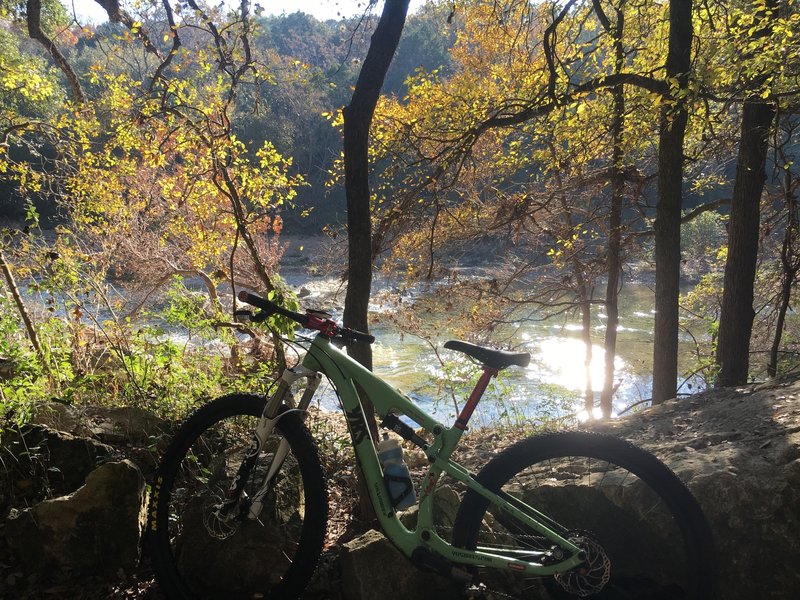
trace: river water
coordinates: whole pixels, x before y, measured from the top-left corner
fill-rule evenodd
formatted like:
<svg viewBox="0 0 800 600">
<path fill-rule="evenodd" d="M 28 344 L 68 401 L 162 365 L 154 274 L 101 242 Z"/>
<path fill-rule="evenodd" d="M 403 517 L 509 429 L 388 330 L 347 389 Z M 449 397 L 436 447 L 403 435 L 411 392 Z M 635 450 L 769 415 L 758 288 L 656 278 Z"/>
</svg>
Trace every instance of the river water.
<svg viewBox="0 0 800 600">
<path fill-rule="evenodd" d="M 457 406 L 461 406 L 479 375 L 479 369 L 468 363 L 461 354 L 443 348 L 444 341 L 459 337 L 442 325 L 448 314 L 424 311 L 419 329 L 431 333 L 429 341 L 400 329 L 393 318 L 399 304 L 410 307 L 436 290 L 436 284 L 405 287 L 402 282 L 377 277 L 373 287 L 374 302 L 370 306 L 371 333 L 377 338 L 373 346 L 373 367 L 376 374 L 401 390 L 444 423 L 454 421 Z M 483 344 L 501 348 L 509 347 L 532 354 L 528 368 L 510 367 L 490 387 L 473 418 L 474 425 L 489 424 L 500 419 L 534 421 L 571 415 L 586 418 L 582 411 L 585 386 L 584 353 L 579 315 L 540 320 L 525 320 L 500 330 Z M 654 293 L 650 284 L 628 282 L 621 292 L 615 382 L 618 386 L 613 402 L 614 414 L 651 396 L 653 351 Z M 328 276 L 311 276 L 303 269 L 290 269 L 283 278 L 300 296 L 302 309 L 314 308 L 329 311 L 337 321 L 341 321 L 344 287 L 340 279 Z M 592 334 L 594 342 L 591 375 L 597 404 L 603 381 L 605 316 L 599 308 L 593 313 Z M 682 333 L 678 371 L 688 371 L 689 363 L 681 364 L 681 358 L 690 356 L 693 349 L 692 336 Z M 333 390 L 322 388 L 321 407 L 334 410 L 339 406 Z M 678 390 L 684 393 L 701 391 L 702 382 L 691 381 Z M 200 281 L 186 281 L 188 286 L 204 292 Z M 187 343 L 182 333 L 175 331 L 169 335 Z"/>
<path fill-rule="evenodd" d="M 503 372 L 499 380 L 490 388 L 473 419 L 478 426 L 503 418 L 515 421 L 523 419 L 534 421 L 569 415 L 587 418 L 582 413 L 586 383 L 580 317 L 576 315 L 544 320 L 526 320 L 512 326 L 487 343 L 496 347 L 513 346 L 515 350 L 531 352 L 531 364 L 526 368 L 511 367 Z M 456 337 L 439 323 L 429 331 L 440 331 L 429 342 L 416 335 L 401 331 L 390 317 L 400 299 L 407 306 L 431 290 L 421 286 L 404 288 L 386 280 L 377 280 L 373 288 L 378 299 L 382 289 L 393 288 L 392 303 L 374 302 L 370 308 L 371 331 L 377 339 L 373 347 L 373 366 L 375 373 L 401 390 L 446 424 L 453 421 L 456 405 L 462 405 L 480 371 L 469 367 L 461 355 L 443 348 L 444 341 Z M 615 380 L 618 386 L 613 402 L 615 415 L 634 403 L 650 398 L 652 387 L 654 293 L 651 286 L 643 283 L 627 283 L 621 293 Z M 301 305 L 305 308 L 324 308 L 340 319 L 343 288 L 338 280 L 292 275 L 286 277 L 288 283 L 302 294 Z M 605 315 L 598 308 L 593 316 L 592 335 L 594 340 L 591 376 L 597 404 L 603 381 Z M 692 336 L 684 335 L 681 340 L 681 355 L 688 356 L 692 349 Z M 328 392 L 323 395 L 323 407 L 336 407 L 335 395 Z M 691 389 L 685 384 L 680 392 L 697 392 L 701 384 L 691 380 Z M 456 379 L 455 391 L 444 383 L 448 376 Z M 444 319 L 445 315 L 427 314 L 424 319 Z"/>
</svg>

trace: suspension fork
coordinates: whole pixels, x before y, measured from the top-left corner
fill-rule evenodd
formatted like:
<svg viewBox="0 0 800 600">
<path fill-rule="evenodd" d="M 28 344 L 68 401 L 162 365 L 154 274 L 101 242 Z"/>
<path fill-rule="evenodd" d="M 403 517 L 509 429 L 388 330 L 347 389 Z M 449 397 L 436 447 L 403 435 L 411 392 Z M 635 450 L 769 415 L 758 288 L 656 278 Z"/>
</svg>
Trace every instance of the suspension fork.
<svg viewBox="0 0 800 600">
<path fill-rule="evenodd" d="M 279 380 L 277 389 L 266 402 L 264 410 L 252 435 L 252 442 L 226 494 L 226 500 L 220 512 L 227 513 L 244 498 L 244 486 L 252 471 L 268 437 L 281 417 L 289 411 L 300 411 L 305 413 L 321 381 L 321 374 L 303 366 L 299 365 L 291 369 L 286 369 Z M 274 453 L 267 473 L 262 484 L 250 500 L 247 510 L 248 519 L 257 520 L 263 508 L 263 501 L 273 480 L 279 471 L 290 450 L 289 443 L 282 437 Z M 295 407 L 293 398 L 290 391 L 293 384 L 305 377 L 307 384 L 299 402 Z M 281 410 L 285 404 L 288 410 Z"/>
</svg>

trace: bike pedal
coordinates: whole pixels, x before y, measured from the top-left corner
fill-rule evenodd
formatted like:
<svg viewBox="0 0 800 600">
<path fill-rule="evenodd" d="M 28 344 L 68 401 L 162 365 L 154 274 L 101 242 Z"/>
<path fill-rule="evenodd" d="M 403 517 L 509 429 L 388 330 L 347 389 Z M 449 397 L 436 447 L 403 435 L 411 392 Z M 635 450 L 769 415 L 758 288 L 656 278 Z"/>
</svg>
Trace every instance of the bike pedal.
<svg viewBox="0 0 800 600">
<path fill-rule="evenodd" d="M 465 588 L 463 597 L 467 600 L 488 600 L 489 596 L 487 595 L 487 591 L 482 584 L 477 586 L 473 585 Z"/>
</svg>

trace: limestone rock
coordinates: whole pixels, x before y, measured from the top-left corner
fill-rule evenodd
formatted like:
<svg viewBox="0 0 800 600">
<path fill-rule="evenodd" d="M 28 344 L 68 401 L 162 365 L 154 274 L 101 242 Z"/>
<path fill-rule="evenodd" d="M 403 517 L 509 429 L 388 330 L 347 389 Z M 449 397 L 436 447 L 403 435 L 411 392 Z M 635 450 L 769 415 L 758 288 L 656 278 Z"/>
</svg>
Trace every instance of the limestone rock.
<svg viewBox="0 0 800 600">
<path fill-rule="evenodd" d="M 87 407 L 84 411 L 84 417 L 91 423 L 90 427 L 93 435 L 108 443 L 128 442 L 133 443 L 145 441 L 151 436 L 160 434 L 165 428 L 165 422 L 150 412 L 136 407 Z"/>
<path fill-rule="evenodd" d="M 36 407 L 36 411 L 31 420 L 31 423 L 45 426 L 52 429 L 72 434 L 72 435 L 89 437 L 91 434 L 81 414 L 81 410 L 72 406 L 59 402 L 47 402 Z"/>
<path fill-rule="evenodd" d="M 162 433 L 167 428 L 164 421 L 149 411 L 136 407 L 107 407 L 93 406 L 75 407 L 59 402 L 49 402 L 38 406 L 31 422 L 74 435 L 87 437 L 93 436 L 107 443 L 135 443 L 145 441 L 152 436 Z"/>
<path fill-rule="evenodd" d="M 140 538 L 144 530 L 146 514 L 146 489 L 144 480 L 138 468 L 129 461 L 105 463 L 89 474 L 85 485 L 70 495 L 44 501 L 32 508 L 12 512 L 4 525 L 7 543 L 29 568 L 41 570 L 57 568 L 62 570 L 111 575 L 122 569 L 132 569 L 138 563 Z"/>
<path fill-rule="evenodd" d="M 58 496 L 71 493 L 83 485 L 88 474 L 101 463 L 109 460 L 114 454 L 113 448 L 90 438 L 79 437 L 40 425 L 28 425 L 22 428 L 6 430 L 3 435 L 2 446 L 4 457 L 4 463 L 11 468 L 1 475 L 8 486 L 20 489 L 30 489 L 26 497 L 40 499 L 42 495 Z"/>
<path fill-rule="evenodd" d="M 368 600 L 374 598 L 390 600 L 407 598 L 409 589 L 424 599 L 447 600 L 461 597 L 455 584 L 436 574 L 419 570 L 389 541 L 379 532 L 372 530 L 345 545 L 340 558 L 342 574 L 341 578 L 342 596 L 345 600 Z M 439 534 L 446 539 L 451 539 L 452 526 L 460 503 L 460 495 L 449 485 L 442 485 L 435 490 L 434 519 Z M 408 528 L 415 527 L 417 519 L 417 506 L 400 514 L 401 521 Z"/>
<path fill-rule="evenodd" d="M 721 597 L 727 600 L 749 600 L 753 598 L 781 600 L 795 596 L 800 588 L 800 571 L 794 565 L 800 563 L 800 392 L 800 381 L 773 381 L 734 389 L 716 390 L 684 400 L 671 401 L 628 417 L 596 427 L 626 438 L 652 452 L 672 469 L 690 489 L 701 504 L 714 532 L 720 575 Z"/>
<path fill-rule="evenodd" d="M 400 552 L 397 548 L 380 533 L 375 530 L 371 530 L 345 545 L 341 554 L 342 581 L 342 595 L 345 600 L 405 600 L 413 595 L 424 600 L 454 600 L 460 597 L 458 591 L 450 581 L 435 574 L 421 571 L 414 567 Z"/>
<path fill-rule="evenodd" d="M 267 589 L 277 582 L 277 575 L 286 569 L 285 550 L 293 545 L 286 535 L 299 536 L 299 531 L 285 525 L 283 529 L 270 519 L 258 520 L 245 520 L 237 525 L 236 534 L 220 540 L 209 534 L 205 523 L 210 511 L 207 498 L 199 497 L 188 502 L 181 515 L 183 533 L 176 541 L 175 551 L 178 569 L 212 597 L 239 597 L 245 589 Z"/>
<path fill-rule="evenodd" d="M 450 532 L 454 523 L 457 512 L 460 505 L 461 498 L 457 492 L 449 485 L 440 485 L 435 491 L 434 515 L 433 518 L 440 536 L 449 541 L 451 538 Z M 409 529 L 413 528 L 416 524 L 418 507 L 417 505 L 399 515 L 402 523 Z"/>
</svg>

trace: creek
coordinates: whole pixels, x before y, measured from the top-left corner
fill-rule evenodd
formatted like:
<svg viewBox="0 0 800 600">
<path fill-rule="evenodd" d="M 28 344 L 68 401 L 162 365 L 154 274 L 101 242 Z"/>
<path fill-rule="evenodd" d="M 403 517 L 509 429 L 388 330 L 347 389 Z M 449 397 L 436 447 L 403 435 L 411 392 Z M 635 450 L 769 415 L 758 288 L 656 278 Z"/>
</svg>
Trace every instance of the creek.
<svg viewBox="0 0 800 600">
<path fill-rule="evenodd" d="M 453 423 L 457 406 L 462 406 L 480 371 L 469 364 L 461 354 L 443 348 L 444 341 L 460 337 L 444 325 L 452 315 L 423 308 L 412 312 L 419 321 L 415 328 L 430 339 L 410 333 L 397 325 L 397 306 L 412 307 L 435 292 L 439 284 L 422 284 L 406 287 L 400 281 L 378 277 L 373 284 L 373 302 L 370 306 L 371 333 L 377 338 L 373 346 L 373 368 L 377 375 L 402 391 L 443 423 Z M 471 423 L 477 426 L 498 422 L 538 421 L 575 415 L 580 419 L 588 418 L 583 409 L 586 378 L 580 316 L 570 314 L 548 319 L 529 318 L 497 330 L 481 344 L 531 353 L 531 364 L 526 368 L 510 367 L 492 382 Z M 654 293 L 651 285 L 643 282 L 627 282 L 621 291 L 615 378 L 616 392 L 613 399 L 613 411 L 615 416 L 633 404 L 650 398 L 652 389 Z M 294 268 L 283 274 L 285 280 L 299 295 L 302 309 L 314 308 L 330 312 L 335 320 L 341 321 L 345 286 L 338 277 L 312 276 L 304 269 Z M 593 355 L 591 377 L 596 405 L 603 385 L 605 315 L 599 305 L 592 314 Z M 680 332 L 679 373 L 689 371 L 695 341 L 690 333 Z M 338 410 L 338 401 L 332 390 L 324 386 L 318 395 L 323 409 Z M 678 379 L 679 393 L 695 393 L 704 390 L 703 381 Z M 183 332 L 171 331 L 166 335 L 179 343 L 193 343 Z M 201 281 L 187 280 L 185 284 L 201 293 L 206 293 Z M 26 295 L 34 300 L 37 295 L 24 288 Z M 704 332 L 692 332 L 700 340 Z M 208 348 L 217 348 L 210 341 Z"/>
<path fill-rule="evenodd" d="M 537 420 L 573 415 L 585 419 L 583 408 L 586 379 L 580 315 L 563 315 L 549 319 L 528 319 L 498 331 L 484 344 L 530 352 L 531 364 L 526 368 L 510 367 L 489 388 L 473 419 L 473 424 L 478 426 L 503 419 L 512 421 Z M 479 368 L 468 368 L 461 355 L 443 348 L 444 341 L 458 337 L 442 325 L 449 315 L 424 311 L 417 329 L 433 337 L 429 340 L 401 330 L 390 317 L 399 302 L 408 306 L 435 290 L 435 284 L 403 288 L 386 279 L 377 279 L 373 286 L 375 299 L 383 297 L 382 290 L 391 289 L 392 303 L 376 301 L 370 306 L 371 333 L 377 338 L 373 346 L 373 367 L 376 374 L 402 391 L 446 424 L 455 418 L 455 404 L 462 405 L 479 373 Z M 653 352 L 654 294 L 651 284 L 633 282 L 625 284 L 620 297 L 620 313 L 614 383 L 618 386 L 612 402 L 615 415 L 631 405 L 651 397 Z M 285 279 L 294 288 L 301 291 L 303 308 L 323 308 L 340 321 L 343 290 L 338 280 L 289 275 Z M 603 384 L 605 315 L 599 306 L 592 315 L 593 358 L 590 372 L 597 405 Z M 679 373 L 689 370 L 688 358 L 694 350 L 693 336 L 682 331 L 680 338 Z M 679 393 L 694 393 L 704 389 L 701 381 L 678 379 Z M 334 394 L 328 390 L 322 397 L 322 407 L 333 409 L 337 406 Z M 457 381 L 454 387 L 444 383 L 448 379 Z"/>
</svg>

